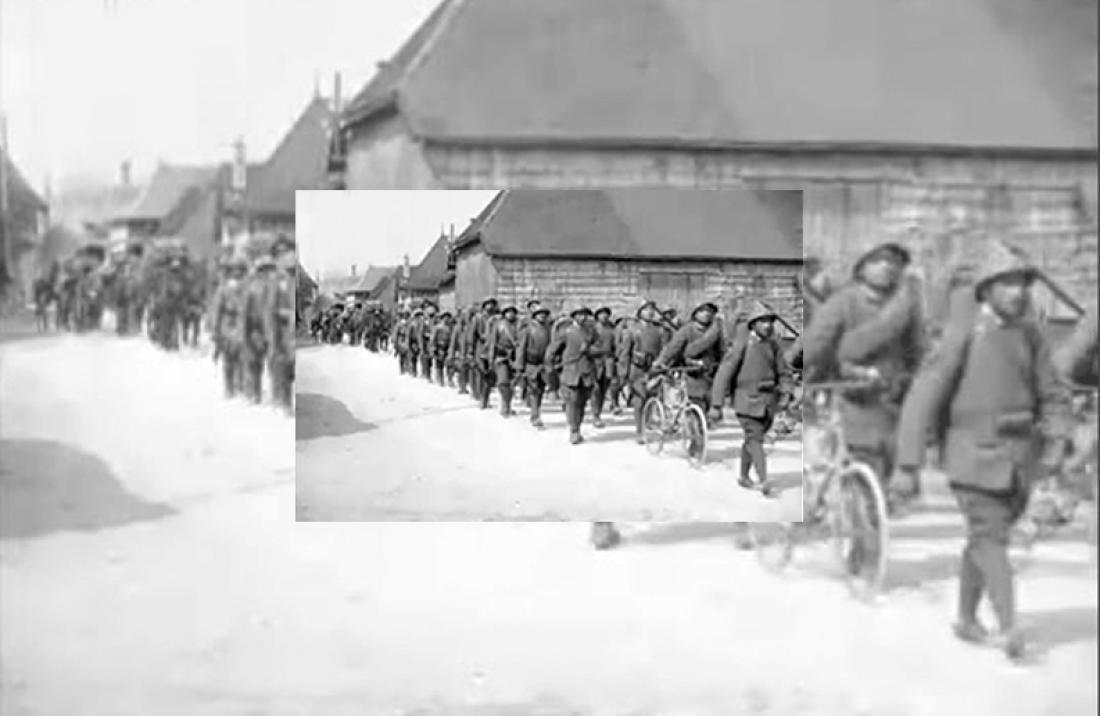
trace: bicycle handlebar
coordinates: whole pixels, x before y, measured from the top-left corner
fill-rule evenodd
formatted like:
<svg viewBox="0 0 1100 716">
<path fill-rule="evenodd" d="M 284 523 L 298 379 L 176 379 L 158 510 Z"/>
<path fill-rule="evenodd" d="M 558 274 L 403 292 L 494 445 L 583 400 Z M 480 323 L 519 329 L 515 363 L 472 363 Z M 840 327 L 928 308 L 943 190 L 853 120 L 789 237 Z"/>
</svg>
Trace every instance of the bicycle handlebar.
<svg viewBox="0 0 1100 716">
<path fill-rule="evenodd" d="M 856 380 L 849 379 L 845 380 L 825 381 L 809 383 L 804 383 L 803 388 L 804 392 L 835 392 L 847 390 L 855 390 L 872 388 L 881 386 L 881 381 L 870 379 Z"/>
<path fill-rule="evenodd" d="M 702 364 L 695 364 L 691 365 L 682 365 L 667 367 L 655 368 L 651 368 L 649 372 L 651 376 L 668 376 L 673 377 L 680 374 L 691 375 L 705 370 L 706 366 Z"/>
</svg>

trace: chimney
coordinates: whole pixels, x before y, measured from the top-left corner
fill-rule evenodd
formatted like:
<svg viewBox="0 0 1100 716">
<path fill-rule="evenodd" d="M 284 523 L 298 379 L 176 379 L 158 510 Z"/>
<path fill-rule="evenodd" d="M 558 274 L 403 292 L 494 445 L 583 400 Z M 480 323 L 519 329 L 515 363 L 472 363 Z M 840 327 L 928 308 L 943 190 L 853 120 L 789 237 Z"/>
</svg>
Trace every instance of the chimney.
<svg viewBox="0 0 1100 716">
<path fill-rule="evenodd" d="M 356 268 L 357 268 L 356 264 L 352 264 L 351 266 L 351 270 L 350 275 L 353 277 L 357 276 L 356 275 Z"/>
<path fill-rule="evenodd" d="M 411 269 L 410 268 L 410 264 L 409 255 L 405 254 L 403 258 L 403 263 L 402 270 L 403 276 L 406 280 L 409 278 Z"/>
<path fill-rule="evenodd" d="M 333 110 L 338 116 L 342 108 L 342 90 L 341 73 L 337 71 L 334 76 L 333 99 Z"/>
<path fill-rule="evenodd" d="M 243 137 L 238 137 L 234 144 L 234 158 L 232 170 L 232 180 L 231 184 L 234 191 L 244 193 L 246 182 L 246 150 Z"/>
<path fill-rule="evenodd" d="M 124 187 L 129 187 L 131 183 L 131 162 L 127 160 L 121 163 L 120 168 L 120 175 L 119 177 L 120 185 Z"/>
</svg>

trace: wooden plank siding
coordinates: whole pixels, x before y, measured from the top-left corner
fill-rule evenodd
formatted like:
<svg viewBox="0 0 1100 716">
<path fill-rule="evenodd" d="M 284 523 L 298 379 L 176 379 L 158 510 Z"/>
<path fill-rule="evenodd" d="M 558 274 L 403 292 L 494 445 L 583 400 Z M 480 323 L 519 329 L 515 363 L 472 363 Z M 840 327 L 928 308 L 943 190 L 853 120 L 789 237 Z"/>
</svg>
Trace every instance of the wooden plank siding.
<svg viewBox="0 0 1100 716">
<path fill-rule="evenodd" d="M 495 296 L 502 304 L 511 303 L 521 307 L 527 300 L 536 299 L 556 310 L 582 303 L 591 307 L 608 306 L 617 314 L 630 313 L 646 298 L 677 307 L 683 316 L 704 300 L 717 301 L 725 311 L 745 297 L 758 297 L 770 303 L 797 327 L 801 327 L 801 298 L 798 286 L 801 263 L 736 262 L 716 260 L 709 262 L 521 258 L 489 257 L 479 245 L 461 253 L 456 262 L 456 300 L 460 306 L 474 305 L 489 296 Z"/>
<path fill-rule="evenodd" d="M 1080 302 L 1095 294 L 1097 277 L 1096 221 L 1080 191 L 1071 187 L 972 185 L 925 185 L 880 183 L 815 189 L 805 192 L 804 241 L 806 255 L 821 257 L 834 280 L 845 280 L 856 257 L 878 242 L 894 241 L 911 249 L 916 267 L 929 279 L 928 310 L 935 316 L 943 307 L 934 302 L 947 278 L 945 267 L 981 264 L 985 238 L 999 237 L 1027 251 L 1044 272 Z M 1040 309 L 1049 315 L 1065 315 L 1066 307 L 1048 291 L 1038 290 Z"/>
</svg>

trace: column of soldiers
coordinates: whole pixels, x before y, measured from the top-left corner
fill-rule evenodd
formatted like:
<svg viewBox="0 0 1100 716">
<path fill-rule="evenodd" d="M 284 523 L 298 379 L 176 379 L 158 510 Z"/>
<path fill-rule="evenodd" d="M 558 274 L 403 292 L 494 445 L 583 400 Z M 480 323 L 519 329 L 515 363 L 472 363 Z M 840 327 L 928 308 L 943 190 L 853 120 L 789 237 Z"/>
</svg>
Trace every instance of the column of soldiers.
<svg viewBox="0 0 1100 716">
<path fill-rule="evenodd" d="M 390 316 L 378 302 L 357 301 L 349 304 L 338 302 L 315 314 L 310 322 L 309 331 L 315 342 L 321 343 L 338 344 L 343 343 L 345 338 L 353 345 L 361 345 L 372 352 L 379 352 L 388 350 L 390 333 L 392 326 Z"/>
<path fill-rule="evenodd" d="M 296 265 L 294 240 L 280 235 L 268 251 L 261 253 L 252 262 L 250 273 L 248 260 L 239 256 L 227 258 L 221 263 L 222 277 L 215 291 L 211 309 L 215 349 L 214 360 L 221 363 L 226 398 L 242 395 L 255 404 L 262 402 L 265 371 L 269 376 L 272 402 L 293 415 L 293 384 L 294 378 Z"/>
<path fill-rule="evenodd" d="M 517 402 L 526 406 L 532 427 L 544 430 L 543 409 L 547 395 L 559 399 L 567 420 L 570 444 L 583 444 L 582 425 L 589 414 L 593 428 L 604 428 L 605 409 L 616 415 L 631 408 L 637 443 L 643 444 L 643 405 L 653 394 L 652 375 L 672 367 L 690 366 L 695 371 L 687 378 L 687 397 L 701 407 L 713 425 L 722 418 L 721 404 L 732 394 L 734 411 L 745 430 L 740 484 L 753 488 L 768 484 L 762 438 L 793 395 L 791 373 L 775 336 L 776 313 L 760 302 L 730 321 L 720 320 L 718 306 L 708 301 L 694 308 L 687 322 L 680 321 L 674 308 L 661 309 L 654 301 L 646 301 L 630 316 L 614 317 L 611 308 L 578 306 L 556 316 L 538 301 L 527 301 L 522 317 L 518 307 L 489 298 L 454 315 L 426 300 L 410 312 L 400 312 L 392 333 L 399 373 L 432 381 L 469 395 L 487 410 L 495 391 L 503 418 L 515 416 Z"/>
<path fill-rule="evenodd" d="M 981 269 L 956 276 L 950 288 L 948 315 L 941 332 L 926 331 L 919 282 L 910 270 L 911 256 L 905 248 L 891 242 L 874 247 L 856 261 L 850 283 L 831 293 L 813 270 L 806 273 L 806 334 L 791 358 L 806 369 L 808 383 L 824 379 L 856 379 L 869 386 L 838 395 L 837 405 L 849 450 L 873 467 L 882 480 L 892 515 L 902 514 L 921 496 L 920 470 L 926 466 L 925 447 L 934 446 L 967 527 L 967 539 L 961 555 L 955 636 L 967 642 L 999 646 L 1013 660 L 1025 654 L 1025 641 L 1017 625 L 1014 581 L 1008 555 L 1011 529 L 1026 512 L 1033 485 L 1045 476 L 1061 474 L 1069 448 L 1069 382 L 1084 364 L 1097 371 L 1096 305 L 1078 325 L 1077 334 L 1055 353 L 1030 310 L 1030 290 L 1039 273 L 1021 252 L 1001 242 L 992 242 Z M 989 596 L 998 623 L 993 631 L 978 621 L 977 608 L 983 596 Z M 1095 442 L 1074 448 L 1095 460 Z M 929 335 L 936 335 L 936 346 L 929 346 Z"/>
</svg>

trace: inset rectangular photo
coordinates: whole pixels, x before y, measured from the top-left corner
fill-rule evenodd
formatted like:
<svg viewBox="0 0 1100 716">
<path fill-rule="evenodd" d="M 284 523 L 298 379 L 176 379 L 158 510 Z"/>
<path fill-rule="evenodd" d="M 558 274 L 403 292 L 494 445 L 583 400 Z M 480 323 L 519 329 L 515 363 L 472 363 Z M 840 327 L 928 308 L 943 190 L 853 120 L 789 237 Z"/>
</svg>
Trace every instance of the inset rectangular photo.
<svg viewBox="0 0 1100 716">
<path fill-rule="evenodd" d="M 297 517 L 299 521 L 425 521 L 796 522 L 802 520 L 801 376 L 792 368 L 802 324 L 802 192 L 794 191 L 624 189 L 620 190 L 368 191 L 297 192 L 299 340 L 296 353 Z"/>
</svg>

